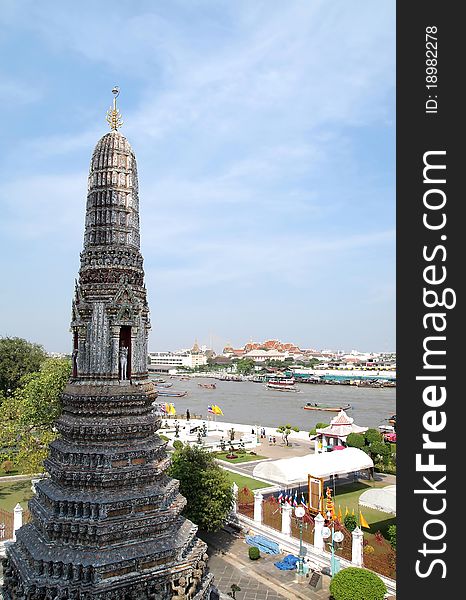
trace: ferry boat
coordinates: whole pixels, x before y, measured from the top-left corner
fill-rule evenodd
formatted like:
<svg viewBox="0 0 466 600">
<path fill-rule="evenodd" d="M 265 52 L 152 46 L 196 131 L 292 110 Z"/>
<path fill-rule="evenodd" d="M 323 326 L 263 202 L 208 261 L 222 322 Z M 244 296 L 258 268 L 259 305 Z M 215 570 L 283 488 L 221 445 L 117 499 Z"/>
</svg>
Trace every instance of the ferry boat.
<svg viewBox="0 0 466 600">
<path fill-rule="evenodd" d="M 204 383 L 199 383 L 198 386 L 202 388 L 211 389 L 216 389 L 216 384 L 214 383 L 210 383 L 202 384 Z"/>
<path fill-rule="evenodd" d="M 292 377 L 274 377 L 267 380 L 267 386 L 273 387 L 276 386 L 294 386 L 295 384 L 295 379 Z"/>
<path fill-rule="evenodd" d="M 266 388 L 281 391 L 285 391 L 296 392 L 299 390 L 295 387 L 295 382 L 294 378 L 275 378 L 267 380 Z"/>
</svg>

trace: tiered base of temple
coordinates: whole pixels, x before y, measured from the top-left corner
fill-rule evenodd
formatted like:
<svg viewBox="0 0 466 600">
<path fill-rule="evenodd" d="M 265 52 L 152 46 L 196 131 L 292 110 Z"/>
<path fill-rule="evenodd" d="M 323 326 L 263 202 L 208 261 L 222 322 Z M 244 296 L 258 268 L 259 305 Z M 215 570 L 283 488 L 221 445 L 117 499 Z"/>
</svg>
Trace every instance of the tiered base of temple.
<svg viewBox="0 0 466 600">
<path fill-rule="evenodd" d="M 17 542 L 8 548 L 4 566 L 3 600 L 128 600 L 203 599 L 209 597 L 211 578 L 205 574 L 207 561 L 206 544 L 196 537 L 197 527 L 180 515 L 187 501 L 179 492 L 179 483 L 164 474 L 170 462 L 165 449 L 166 443 L 155 434 L 160 424 L 151 407 L 156 395 L 153 383 L 107 385 L 73 382 L 67 386 L 62 396 L 63 412 L 56 425 L 62 437 L 52 442 L 45 465 L 51 477 L 36 483 L 36 494 L 29 504 L 33 520 L 17 531 Z"/>
<path fill-rule="evenodd" d="M 131 562 L 121 560 L 121 553 L 118 548 L 99 554 L 71 549 L 50 548 L 35 536 L 33 547 L 27 548 L 26 544 L 30 536 L 30 524 L 19 530 L 18 543 L 9 548 L 8 557 L 3 561 L 4 577 L 3 600 L 159 600 L 178 599 L 207 600 L 210 596 L 212 575 L 205 573 L 207 557 L 205 544 L 197 539 L 185 555 L 169 561 L 162 559 L 148 560 L 149 549 L 142 545 L 135 548 Z M 89 564 L 97 558 L 99 565 Z M 178 540 L 172 540 L 175 546 Z"/>
</svg>

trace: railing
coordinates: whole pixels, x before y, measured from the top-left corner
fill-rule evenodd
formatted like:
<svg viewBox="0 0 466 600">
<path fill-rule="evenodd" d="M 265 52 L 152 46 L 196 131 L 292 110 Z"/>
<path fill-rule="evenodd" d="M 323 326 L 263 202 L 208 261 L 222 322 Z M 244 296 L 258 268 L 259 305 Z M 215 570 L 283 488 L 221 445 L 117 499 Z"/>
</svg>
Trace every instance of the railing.
<svg viewBox="0 0 466 600">
<path fill-rule="evenodd" d="M 14 517 L 13 513 L 0 509 L 0 541 L 12 539 L 13 538 L 14 524 Z"/>
<path fill-rule="evenodd" d="M 311 514 L 307 510 L 302 520 L 302 537 L 303 541 L 310 544 L 314 545 L 314 520 Z M 300 539 L 300 520 L 292 515 L 291 522 L 291 535 L 296 538 Z"/>
<path fill-rule="evenodd" d="M 254 494 L 249 488 L 245 487 L 238 491 L 238 501 L 237 501 L 239 513 L 248 517 L 253 518 L 254 514 Z"/>
<path fill-rule="evenodd" d="M 262 508 L 262 523 L 275 529 L 281 531 L 282 527 L 282 523 L 281 506 L 277 499 L 273 496 L 269 496 L 266 500 L 263 501 Z"/>
</svg>

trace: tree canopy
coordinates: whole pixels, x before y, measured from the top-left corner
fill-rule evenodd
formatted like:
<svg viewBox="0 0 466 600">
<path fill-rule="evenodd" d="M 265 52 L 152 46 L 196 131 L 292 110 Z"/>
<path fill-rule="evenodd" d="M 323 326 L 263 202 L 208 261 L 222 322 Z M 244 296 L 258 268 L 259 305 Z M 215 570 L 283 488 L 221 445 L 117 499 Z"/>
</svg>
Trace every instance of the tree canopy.
<svg viewBox="0 0 466 600">
<path fill-rule="evenodd" d="M 277 428 L 277 433 L 281 433 L 283 440 L 288 447 L 289 443 L 288 438 L 292 431 L 297 432 L 299 432 L 299 428 L 290 424 L 285 424 L 287 425 L 281 425 L 281 426 Z"/>
<path fill-rule="evenodd" d="M 236 368 L 237 372 L 244 375 L 248 375 L 254 372 L 255 368 L 255 361 L 249 358 L 240 358 L 236 363 Z"/>
<path fill-rule="evenodd" d="M 232 487 L 225 472 L 220 468 L 211 454 L 202 448 L 185 446 L 173 453 L 169 475 L 180 481 L 180 491 L 187 499 L 187 505 L 184 511 L 185 516 L 191 520 L 201 528 L 207 531 L 216 531 L 221 528 L 233 505 L 234 499 Z"/>
<path fill-rule="evenodd" d="M 39 371 L 25 375 L 22 379 L 22 384 L 12 395 L 5 398 L 2 407 L 2 427 L 0 431 L 0 457 L 11 460 L 25 473 L 34 473 L 41 472 L 43 468 L 43 460 L 47 455 L 48 445 L 56 436 L 53 426 L 61 411 L 60 395 L 64 388 L 71 374 L 71 362 L 67 359 L 47 359 L 41 366 Z"/>
<path fill-rule="evenodd" d="M 20 386 L 21 379 L 26 375 L 38 371 L 42 363 L 47 359 L 47 355 L 44 349 L 41 345 L 29 342 L 21 338 L 15 337 L 5 337 L 0 339 L 0 392 L 5 396 L 12 395 L 16 389 Z"/>
</svg>

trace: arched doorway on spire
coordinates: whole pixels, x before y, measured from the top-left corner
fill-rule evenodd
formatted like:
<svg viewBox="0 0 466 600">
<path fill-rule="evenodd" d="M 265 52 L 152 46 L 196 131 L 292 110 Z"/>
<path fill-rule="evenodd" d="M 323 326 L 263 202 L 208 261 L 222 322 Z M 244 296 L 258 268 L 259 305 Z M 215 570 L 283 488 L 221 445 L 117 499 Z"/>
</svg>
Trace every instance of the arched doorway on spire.
<svg viewBox="0 0 466 600">
<path fill-rule="evenodd" d="M 119 342 L 119 380 L 129 380 L 131 377 L 131 326 L 125 325 L 120 327 Z"/>
</svg>

